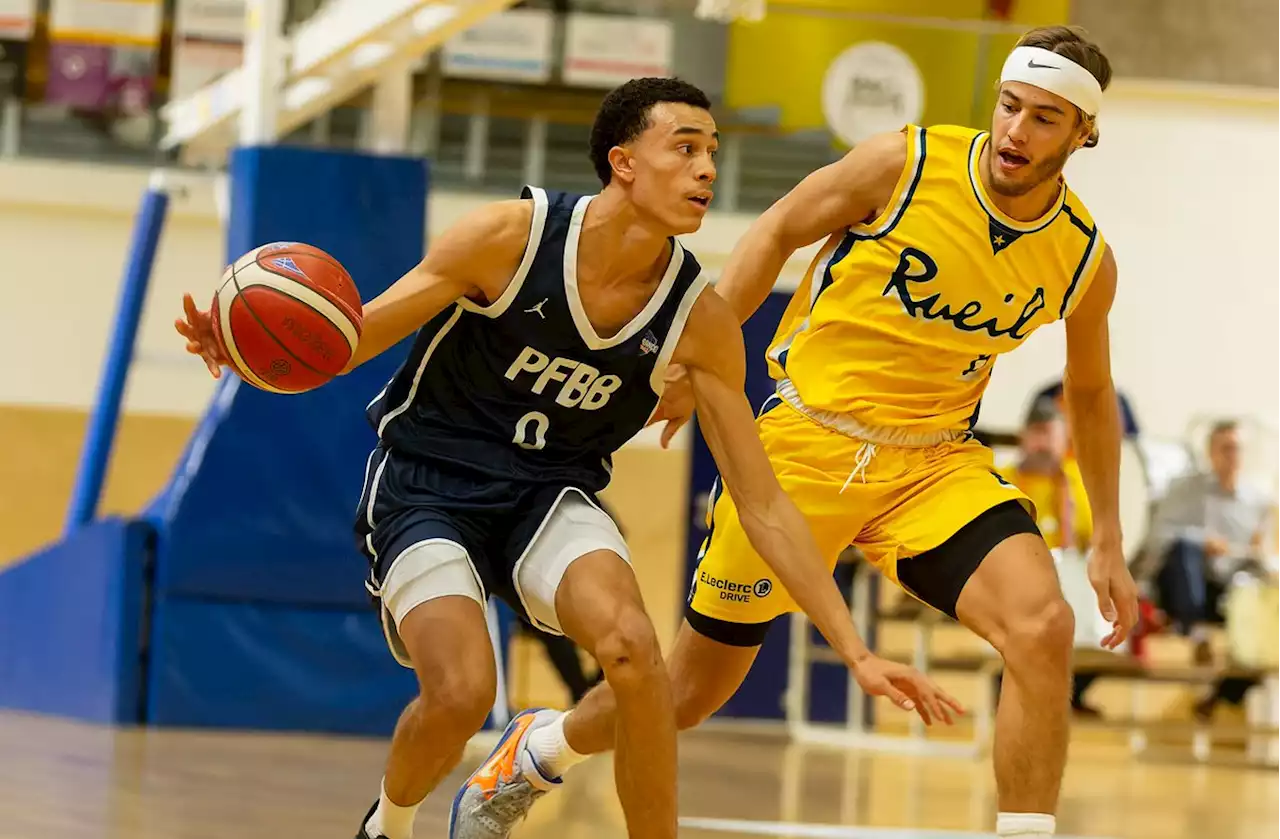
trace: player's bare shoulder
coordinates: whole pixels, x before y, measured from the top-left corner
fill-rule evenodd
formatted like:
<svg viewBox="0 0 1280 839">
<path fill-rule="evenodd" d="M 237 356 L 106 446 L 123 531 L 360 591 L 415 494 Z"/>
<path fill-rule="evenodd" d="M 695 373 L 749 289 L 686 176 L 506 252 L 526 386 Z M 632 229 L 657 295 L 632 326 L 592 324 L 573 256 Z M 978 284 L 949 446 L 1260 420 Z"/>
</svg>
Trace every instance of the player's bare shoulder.
<svg viewBox="0 0 1280 839">
<path fill-rule="evenodd" d="M 531 223 L 534 211 L 533 201 L 528 199 L 514 199 L 489 203 L 466 214 L 434 242 L 424 261 L 424 266 L 436 273 L 463 278 L 479 293 L 470 296 L 482 298 L 479 302 L 498 300 L 517 271 L 529 242 Z"/>
<path fill-rule="evenodd" d="M 708 284 L 701 292 L 691 308 L 687 322 L 670 362 L 711 372 L 718 371 L 743 377 L 745 363 L 743 338 L 737 317 L 732 307 Z"/>
<path fill-rule="evenodd" d="M 792 251 L 853 226 L 872 222 L 889 204 L 895 188 L 907 165 L 908 142 L 904 132 L 874 135 L 862 142 L 840 159 L 811 173 L 761 216 L 757 229 L 774 235 L 784 248 Z"/>
<path fill-rule="evenodd" d="M 877 134 L 860 143 L 833 166 L 837 179 L 837 186 L 852 195 L 859 206 L 871 206 L 872 210 L 863 218 L 857 218 L 854 222 L 870 222 L 886 208 L 907 166 L 909 154 L 908 141 L 905 130 Z"/>
</svg>

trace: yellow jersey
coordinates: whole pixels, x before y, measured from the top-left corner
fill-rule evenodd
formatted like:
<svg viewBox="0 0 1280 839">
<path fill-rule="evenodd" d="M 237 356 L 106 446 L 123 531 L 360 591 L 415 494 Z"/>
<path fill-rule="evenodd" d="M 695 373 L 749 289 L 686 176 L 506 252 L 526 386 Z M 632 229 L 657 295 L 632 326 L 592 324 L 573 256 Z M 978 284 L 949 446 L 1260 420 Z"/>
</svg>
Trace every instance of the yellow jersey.
<svg viewBox="0 0 1280 839">
<path fill-rule="evenodd" d="M 874 441 L 922 444 L 951 438 L 972 427 L 996 357 L 1019 346 L 1035 329 L 1069 315 L 1093 281 L 1105 249 L 1104 239 L 1081 201 L 1064 184 L 1056 201 L 1044 216 L 1028 223 L 1007 217 L 986 194 L 978 164 L 990 134 L 967 128 L 907 126 L 907 162 L 885 210 L 874 220 L 834 234 L 815 258 L 789 304 L 768 352 L 770 372 L 783 399 L 818 420 Z"/>
</svg>

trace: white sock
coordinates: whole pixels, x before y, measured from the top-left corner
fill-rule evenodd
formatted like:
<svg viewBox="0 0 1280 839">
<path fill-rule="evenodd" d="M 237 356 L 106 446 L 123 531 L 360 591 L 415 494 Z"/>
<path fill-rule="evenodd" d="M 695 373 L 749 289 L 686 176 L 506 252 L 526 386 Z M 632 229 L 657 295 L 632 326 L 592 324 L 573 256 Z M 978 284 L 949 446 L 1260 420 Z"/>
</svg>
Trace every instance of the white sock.
<svg viewBox="0 0 1280 839">
<path fill-rule="evenodd" d="M 408 806 L 401 806 L 391 802 L 386 793 L 384 780 L 377 808 L 366 823 L 366 832 L 374 839 L 384 835 L 388 839 L 412 839 L 414 821 L 421 802 Z"/>
<path fill-rule="evenodd" d="M 541 774 L 548 780 L 558 780 L 566 770 L 587 757 L 574 751 L 565 740 L 564 723 L 568 716 L 569 711 L 558 716 L 554 722 L 533 731 L 526 742 L 526 751 L 532 758 Z"/>
<path fill-rule="evenodd" d="M 1028 813 L 1006 813 L 1002 812 L 998 814 L 996 832 L 999 837 L 1019 837 L 1019 839 L 1051 839 L 1055 833 L 1056 823 L 1055 816 L 1046 814 Z"/>
</svg>

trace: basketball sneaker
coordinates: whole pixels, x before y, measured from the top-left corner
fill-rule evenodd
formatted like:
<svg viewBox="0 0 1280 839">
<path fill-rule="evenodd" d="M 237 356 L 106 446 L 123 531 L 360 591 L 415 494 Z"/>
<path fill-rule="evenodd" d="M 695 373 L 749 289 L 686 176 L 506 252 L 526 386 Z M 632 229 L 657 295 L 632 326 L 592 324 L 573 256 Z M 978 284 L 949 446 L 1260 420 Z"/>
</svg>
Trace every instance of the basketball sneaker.
<svg viewBox="0 0 1280 839">
<path fill-rule="evenodd" d="M 498 743 L 485 761 L 467 780 L 456 795 L 451 809 L 449 839 L 506 839 L 539 797 L 562 783 L 561 777 L 547 778 L 538 766 L 526 746 L 530 733 L 553 722 L 560 716 L 559 710 L 531 709 L 517 714 L 508 725 Z"/>
<path fill-rule="evenodd" d="M 380 833 L 377 835 L 371 835 L 368 831 L 368 823 L 377 809 L 379 801 L 375 800 L 372 806 L 361 821 L 359 830 L 354 839 L 387 839 Z"/>
</svg>

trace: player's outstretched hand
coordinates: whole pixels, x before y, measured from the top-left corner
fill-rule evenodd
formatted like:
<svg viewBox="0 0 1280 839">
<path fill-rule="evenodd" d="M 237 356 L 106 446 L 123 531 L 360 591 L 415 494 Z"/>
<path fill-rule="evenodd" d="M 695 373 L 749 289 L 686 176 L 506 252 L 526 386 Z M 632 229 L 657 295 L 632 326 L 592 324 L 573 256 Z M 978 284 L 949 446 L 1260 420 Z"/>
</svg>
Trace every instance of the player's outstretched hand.
<svg viewBox="0 0 1280 839">
<path fill-rule="evenodd" d="M 185 317 L 174 320 L 176 331 L 186 339 L 186 349 L 190 354 L 198 355 L 203 359 L 211 374 L 216 379 L 221 377 L 221 365 L 226 363 L 222 348 L 213 331 L 212 320 L 209 312 L 199 310 L 190 294 L 186 294 L 183 301 Z"/>
<path fill-rule="evenodd" d="M 904 710 L 917 712 L 926 725 L 932 725 L 934 721 L 944 722 L 949 725 L 953 724 L 953 715 L 961 715 L 965 713 L 962 705 L 939 687 L 929 678 L 911 666 L 891 661 L 872 655 L 862 660 L 852 668 L 855 677 L 863 691 L 870 696 L 884 696 Z"/>
<path fill-rule="evenodd" d="M 1099 609 L 1103 617 L 1112 624 L 1112 631 L 1100 642 L 1105 649 L 1114 649 L 1122 644 L 1127 638 L 1138 620 L 1139 612 L 1137 587 L 1128 568 L 1121 547 L 1095 546 L 1091 551 L 1088 563 L 1088 578 L 1097 596 Z"/>
<path fill-rule="evenodd" d="M 663 395 L 650 423 L 666 422 L 661 438 L 661 447 L 666 449 L 677 432 L 690 418 L 694 412 L 695 404 L 692 387 L 685 366 L 678 364 L 669 364 L 664 375 L 665 385 Z"/>
</svg>

